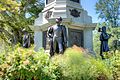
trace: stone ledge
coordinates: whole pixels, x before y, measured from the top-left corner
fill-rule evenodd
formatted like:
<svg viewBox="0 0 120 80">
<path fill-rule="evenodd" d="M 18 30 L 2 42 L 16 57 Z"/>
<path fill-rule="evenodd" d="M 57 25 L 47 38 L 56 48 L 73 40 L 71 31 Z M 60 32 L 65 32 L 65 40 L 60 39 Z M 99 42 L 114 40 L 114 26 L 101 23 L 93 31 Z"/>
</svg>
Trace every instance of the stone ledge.
<svg viewBox="0 0 120 80">
<path fill-rule="evenodd" d="M 91 27 L 95 28 L 97 24 L 98 23 L 83 23 L 79 24 L 75 23 L 71 23 L 71 25 L 75 26 L 86 27 L 90 27 L 93 28 Z"/>
<path fill-rule="evenodd" d="M 73 23 L 71 18 L 63 18 L 63 23 L 66 24 L 70 25 L 71 26 L 75 26 L 71 28 L 73 28 L 77 29 L 82 28 L 80 29 L 85 28 L 91 28 L 95 29 L 95 28 L 97 24 L 98 23 Z M 42 26 L 34 26 L 34 30 L 37 31 L 43 31 L 47 30 L 48 27 L 54 25 L 55 23 L 55 18 L 50 18 L 52 19 L 48 19 L 48 23 L 42 24 L 40 25 Z"/>
</svg>

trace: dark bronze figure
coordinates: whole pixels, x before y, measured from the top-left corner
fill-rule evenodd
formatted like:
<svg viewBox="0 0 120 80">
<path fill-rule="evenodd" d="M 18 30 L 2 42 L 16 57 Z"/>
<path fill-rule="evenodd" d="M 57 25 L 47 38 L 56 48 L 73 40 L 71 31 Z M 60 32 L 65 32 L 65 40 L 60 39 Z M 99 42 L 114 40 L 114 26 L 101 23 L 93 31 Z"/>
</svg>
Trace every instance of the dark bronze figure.
<svg viewBox="0 0 120 80">
<path fill-rule="evenodd" d="M 111 36 L 112 35 L 109 35 L 106 31 L 106 27 L 104 25 L 101 30 L 102 30 L 100 37 L 101 44 L 100 47 L 100 55 L 102 58 L 103 60 L 104 58 L 103 52 L 108 52 L 109 51 L 108 40 Z"/>
<path fill-rule="evenodd" d="M 49 39 L 50 43 L 50 55 L 53 56 L 55 52 L 56 53 L 60 53 L 60 54 L 64 53 L 65 50 L 67 45 L 67 40 L 66 29 L 64 25 L 61 25 L 62 19 L 61 17 L 57 18 L 56 19 L 56 25 L 53 26 L 48 28 L 47 34 L 50 40 Z"/>
<path fill-rule="evenodd" d="M 26 31 L 22 31 L 24 32 L 23 39 L 23 45 L 21 45 L 25 48 L 29 48 L 30 46 L 30 34 Z"/>
</svg>

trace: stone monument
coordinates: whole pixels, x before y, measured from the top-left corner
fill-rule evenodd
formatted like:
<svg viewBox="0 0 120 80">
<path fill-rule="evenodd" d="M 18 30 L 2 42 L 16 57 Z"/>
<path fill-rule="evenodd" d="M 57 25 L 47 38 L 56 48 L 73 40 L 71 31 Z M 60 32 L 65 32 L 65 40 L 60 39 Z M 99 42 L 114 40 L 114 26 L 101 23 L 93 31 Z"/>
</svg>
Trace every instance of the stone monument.
<svg viewBox="0 0 120 80">
<path fill-rule="evenodd" d="M 47 43 L 46 32 L 49 26 L 51 26 L 55 24 L 55 18 L 60 17 L 60 15 L 63 19 L 63 23 L 62 24 L 66 26 L 67 32 L 68 41 L 67 43 L 69 44 L 66 44 L 70 47 L 74 45 L 75 45 L 86 48 L 87 49 L 90 51 L 93 51 L 93 32 L 92 32 L 94 29 L 96 25 L 96 23 L 92 23 L 92 19 L 90 15 L 89 17 L 87 11 L 83 9 L 81 5 L 81 1 L 79 0 L 45 0 L 45 8 L 41 11 L 43 12 L 39 13 L 39 17 L 35 20 L 34 27 L 34 32 L 35 32 L 34 36 L 35 50 L 37 51 L 40 49 L 38 48 L 45 47 L 43 48 L 47 49 Z"/>
</svg>

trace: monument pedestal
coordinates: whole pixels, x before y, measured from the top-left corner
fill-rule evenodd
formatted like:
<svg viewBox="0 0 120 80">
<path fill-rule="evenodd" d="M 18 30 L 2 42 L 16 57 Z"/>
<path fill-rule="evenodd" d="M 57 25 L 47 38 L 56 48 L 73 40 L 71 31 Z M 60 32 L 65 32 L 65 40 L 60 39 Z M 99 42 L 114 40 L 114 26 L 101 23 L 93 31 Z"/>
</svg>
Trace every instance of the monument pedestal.
<svg viewBox="0 0 120 80">
<path fill-rule="evenodd" d="M 63 20 L 62 24 L 66 26 L 67 31 L 68 43 L 67 45 L 70 47 L 74 45 L 76 45 L 80 47 L 83 47 L 89 50 L 89 51 L 93 51 L 93 36 L 92 32 L 94 29 L 96 25 L 96 23 L 92 23 L 92 18 L 89 16 L 88 15 L 87 11 L 85 11 L 82 7 L 80 3 L 80 0 L 46 0 L 45 8 L 43 10 L 39 15 L 39 16 L 35 21 L 34 28 L 35 36 L 34 34 L 35 38 L 34 37 L 35 45 L 35 50 L 37 51 L 40 49 L 38 48 L 44 47 L 46 50 L 47 43 L 46 32 L 49 26 L 51 26 L 55 24 L 55 18 L 60 17 L 64 18 L 63 19 Z"/>
</svg>

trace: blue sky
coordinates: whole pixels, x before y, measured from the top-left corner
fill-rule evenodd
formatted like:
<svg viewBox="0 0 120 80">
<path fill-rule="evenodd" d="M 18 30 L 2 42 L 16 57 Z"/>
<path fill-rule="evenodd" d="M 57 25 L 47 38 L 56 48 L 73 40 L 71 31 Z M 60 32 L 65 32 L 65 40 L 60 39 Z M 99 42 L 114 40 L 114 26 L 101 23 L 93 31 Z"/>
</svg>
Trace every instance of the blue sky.
<svg viewBox="0 0 120 80">
<path fill-rule="evenodd" d="M 81 4 L 84 9 L 87 10 L 89 16 L 90 15 L 92 18 L 93 23 L 95 23 L 99 21 L 98 19 L 98 15 L 96 13 L 95 9 L 95 5 L 97 1 L 98 0 L 81 0 Z"/>
</svg>

